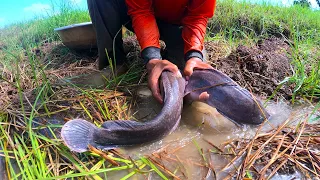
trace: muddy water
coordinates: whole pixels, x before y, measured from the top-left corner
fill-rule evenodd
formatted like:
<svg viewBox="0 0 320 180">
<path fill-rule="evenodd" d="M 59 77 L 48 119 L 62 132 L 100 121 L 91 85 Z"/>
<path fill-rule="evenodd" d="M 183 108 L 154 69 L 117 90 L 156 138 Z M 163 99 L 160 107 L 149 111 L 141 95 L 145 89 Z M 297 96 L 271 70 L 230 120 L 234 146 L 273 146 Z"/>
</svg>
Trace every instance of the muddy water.
<svg viewBox="0 0 320 180">
<path fill-rule="evenodd" d="M 215 173 L 208 171 L 208 168 L 204 167 L 205 162 L 203 156 L 200 155 L 199 150 L 202 150 L 207 163 L 210 163 L 215 170 L 217 179 L 222 179 L 228 176 L 228 172 L 234 171 L 232 167 L 226 170 L 220 171 L 231 159 L 226 156 L 221 156 L 214 152 L 209 152 L 209 149 L 216 150 L 208 142 L 218 146 L 222 143 L 237 138 L 250 138 L 254 136 L 258 127 L 248 125 L 240 126 L 232 122 L 217 112 L 216 109 L 200 102 L 195 102 L 190 105 L 185 105 L 182 115 L 182 119 L 179 127 L 172 133 L 159 141 L 134 147 L 119 149 L 125 154 L 129 155 L 134 158 L 144 155 L 153 157 L 158 160 L 168 169 L 173 171 L 177 169 L 177 175 L 182 179 L 197 179 L 203 177 L 203 179 L 213 179 Z M 280 102 L 276 103 L 270 102 L 266 108 L 271 115 L 269 123 L 263 126 L 262 130 L 267 131 L 281 124 L 294 112 L 298 115 L 296 119 L 303 118 L 306 113 L 311 111 L 311 108 L 292 108 L 284 103 Z M 141 88 L 138 94 L 140 97 L 137 102 L 135 118 L 142 120 L 150 118 L 156 115 L 156 113 L 160 111 L 161 107 L 153 99 L 147 88 Z M 300 177 L 299 173 L 288 175 L 282 175 L 276 174 L 272 179 L 291 179 L 294 177 Z M 161 179 L 154 175 L 135 175 L 133 179 Z M 115 174 L 109 174 L 109 178 L 114 179 L 119 179 L 129 172 L 117 173 Z"/>
</svg>

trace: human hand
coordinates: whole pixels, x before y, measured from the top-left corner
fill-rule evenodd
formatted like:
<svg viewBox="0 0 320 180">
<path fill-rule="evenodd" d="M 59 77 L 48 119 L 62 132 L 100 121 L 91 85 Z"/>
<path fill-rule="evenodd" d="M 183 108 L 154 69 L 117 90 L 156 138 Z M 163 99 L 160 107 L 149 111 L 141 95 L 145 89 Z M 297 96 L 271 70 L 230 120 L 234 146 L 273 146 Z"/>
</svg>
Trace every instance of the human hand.
<svg viewBox="0 0 320 180">
<path fill-rule="evenodd" d="M 160 93 L 159 83 L 159 79 L 163 71 L 166 70 L 170 71 L 178 76 L 182 76 L 181 75 L 177 66 L 169 61 L 168 60 L 152 59 L 146 65 L 148 73 L 148 82 L 149 88 L 150 88 L 155 99 L 161 103 L 163 103 L 163 101 L 162 97 Z"/>
<path fill-rule="evenodd" d="M 192 57 L 194 58 L 190 58 L 186 63 L 184 70 L 184 75 L 187 77 L 191 76 L 193 72 L 194 69 L 213 69 L 213 67 L 209 64 L 196 57 Z"/>
</svg>

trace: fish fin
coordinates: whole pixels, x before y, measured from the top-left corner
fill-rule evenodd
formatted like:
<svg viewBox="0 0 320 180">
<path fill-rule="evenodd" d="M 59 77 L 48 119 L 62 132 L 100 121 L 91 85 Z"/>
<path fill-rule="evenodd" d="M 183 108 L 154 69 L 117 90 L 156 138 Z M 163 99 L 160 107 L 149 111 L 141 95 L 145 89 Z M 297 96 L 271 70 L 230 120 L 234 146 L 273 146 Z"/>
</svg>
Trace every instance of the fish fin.
<svg viewBox="0 0 320 180">
<path fill-rule="evenodd" d="M 98 144 L 93 147 L 96 147 L 98 149 L 103 150 L 101 151 L 105 151 L 118 148 L 121 146 L 115 145 L 100 145 Z M 122 145 L 123 147 L 126 145 Z"/>
<path fill-rule="evenodd" d="M 81 119 L 75 119 L 70 121 L 69 121 L 65 124 L 64 125 L 61 130 L 61 136 L 66 145 L 73 151 L 81 153 L 82 152 L 88 151 L 88 146 L 93 140 L 93 134 L 97 129 L 97 127 L 93 124 L 85 120 Z"/>
<path fill-rule="evenodd" d="M 113 121 L 108 121 L 104 122 L 101 126 L 102 128 L 111 130 L 120 129 L 135 129 L 138 125 L 142 125 L 142 126 L 146 124 L 132 120 L 111 120 Z"/>
<path fill-rule="evenodd" d="M 241 127 L 243 126 L 243 123 L 239 122 L 236 121 L 230 118 L 226 115 L 219 109 L 216 108 L 217 111 L 223 116 L 235 124 L 236 126 Z"/>
</svg>

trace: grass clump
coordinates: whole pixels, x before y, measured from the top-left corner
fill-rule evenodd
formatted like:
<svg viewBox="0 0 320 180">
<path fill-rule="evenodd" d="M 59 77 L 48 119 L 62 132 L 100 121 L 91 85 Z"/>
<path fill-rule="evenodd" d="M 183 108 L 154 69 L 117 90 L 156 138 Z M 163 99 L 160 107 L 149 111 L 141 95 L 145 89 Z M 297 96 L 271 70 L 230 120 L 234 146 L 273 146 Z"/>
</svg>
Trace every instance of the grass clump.
<svg viewBox="0 0 320 180">
<path fill-rule="evenodd" d="M 63 1 L 58 1 L 61 2 L 55 5 L 60 8 L 48 11 L 46 16 L 42 17 L 38 17 L 32 20 L 25 22 L 21 22 L 13 24 L 5 28 L 0 30 L 0 36 L 1 48 L 0 55 L 1 59 L 0 63 L 6 65 L 7 67 L 11 67 L 10 64 L 14 59 L 8 55 L 8 52 L 15 54 L 17 56 L 24 56 L 25 51 L 30 52 L 34 49 L 37 48 L 45 43 L 48 43 L 56 41 L 60 41 L 60 37 L 53 30 L 58 27 L 65 26 L 71 24 L 90 21 L 90 17 L 88 12 L 84 10 L 72 8 L 72 5 L 67 3 Z"/>
<path fill-rule="evenodd" d="M 214 16 L 209 23 L 209 36 L 213 36 L 216 34 L 221 33 L 228 39 L 243 39 L 248 38 L 253 39 L 257 39 L 269 37 L 273 35 L 279 37 L 283 37 L 293 41 L 293 40 L 302 41 L 307 44 L 311 43 L 314 45 L 320 45 L 320 35 L 319 31 L 320 25 L 320 11 L 314 11 L 310 9 L 299 6 L 281 7 L 265 4 L 258 4 L 240 3 L 233 0 L 224 0 L 218 2 Z"/>
<path fill-rule="evenodd" d="M 207 39 L 224 39 L 233 46 L 241 44 L 255 44 L 261 39 L 272 37 L 278 37 L 286 40 L 291 47 L 291 51 L 288 55 L 292 59 L 291 63 L 292 67 L 292 76 L 286 78 L 282 83 L 287 83 L 295 87 L 292 97 L 293 102 L 296 97 L 302 97 L 311 100 L 319 99 L 319 93 L 320 89 L 319 84 L 319 62 L 320 56 L 319 52 L 320 46 L 320 11 L 311 9 L 297 5 L 288 7 L 280 7 L 267 4 L 254 4 L 237 2 L 234 0 L 224 0 L 218 2 L 215 15 L 209 22 L 208 34 Z"/>
</svg>

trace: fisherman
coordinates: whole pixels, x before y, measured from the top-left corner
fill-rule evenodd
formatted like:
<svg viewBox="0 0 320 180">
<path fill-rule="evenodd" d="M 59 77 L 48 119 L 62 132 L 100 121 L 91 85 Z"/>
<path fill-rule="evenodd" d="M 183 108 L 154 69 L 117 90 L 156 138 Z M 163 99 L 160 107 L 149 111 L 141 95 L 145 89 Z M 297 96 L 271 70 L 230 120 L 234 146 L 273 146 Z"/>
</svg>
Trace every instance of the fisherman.
<svg viewBox="0 0 320 180">
<path fill-rule="evenodd" d="M 135 33 L 141 48 L 141 56 L 146 66 L 148 73 L 148 83 L 153 95 L 159 102 L 163 102 L 160 92 L 158 80 L 163 70 L 167 70 L 179 75 L 179 69 L 183 70 L 185 76 L 189 76 L 193 73 L 193 69 L 213 69 L 205 60 L 204 50 L 204 38 L 208 21 L 214 14 L 216 0 L 87 0 L 90 16 L 97 35 L 97 43 L 99 54 L 99 68 L 100 70 L 108 66 L 107 56 L 114 62 L 113 57 L 115 57 L 116 67 L 119 72 L 127 66 L 126 61 L 126 55 L 124 51 L 122 38 L 121 27 L 124 26 Z M 166 47 L 163 57 L 160 52 L 160 47 L 159 40 L 164 40 Z"/>
</svg>

